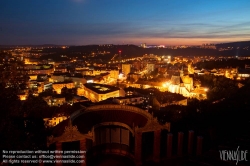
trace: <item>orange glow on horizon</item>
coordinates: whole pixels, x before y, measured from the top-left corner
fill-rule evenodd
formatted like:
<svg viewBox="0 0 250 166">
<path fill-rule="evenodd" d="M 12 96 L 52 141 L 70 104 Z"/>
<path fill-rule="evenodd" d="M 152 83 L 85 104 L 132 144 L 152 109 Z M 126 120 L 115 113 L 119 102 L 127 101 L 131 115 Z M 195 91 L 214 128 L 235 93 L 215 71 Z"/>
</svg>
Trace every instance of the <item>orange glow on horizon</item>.
<svg viewBox="0 0 250 166">
<path fill-rule="evenodd" d="M 148 43 L 147 45 L 167 45 L 171 46 L 182 45 L 193 45 L 212 44 L 225 43 L 232 42 L 243 41 L 247 41 L 250 39 L 246 37 L 247 38 L 238 37 L 237 39 L 236 37 L 232 38 L 124 38 L 122 44 L 126 43 L 127 44 L 133 44 L 138 45 L 143 42 Z M 121 39 L 119 38 L 116 38 L 112 40 L 115 45 L 116 43 L 119 44 Z"/>
</svg>

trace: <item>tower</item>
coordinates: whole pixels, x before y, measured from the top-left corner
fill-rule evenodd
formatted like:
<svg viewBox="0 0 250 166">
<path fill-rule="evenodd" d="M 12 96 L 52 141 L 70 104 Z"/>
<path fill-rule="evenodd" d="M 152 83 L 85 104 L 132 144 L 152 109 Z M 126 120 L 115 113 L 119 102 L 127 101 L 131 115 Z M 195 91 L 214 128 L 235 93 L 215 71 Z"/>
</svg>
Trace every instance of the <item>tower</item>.
<svg viewBox="0 0 250 166">
<path fill-rule="evenodd" d="M 180 71 L 180 77 L 184 76 L 184 74 L 183 65 Z"/>
<path fill-rule="evenodd" d="M 146 43 L 142 43 L 141 46 L 142 48 L 146 48 Z"/>
<path fill-rule="evenodd" d="M 119 55 L 118 59 L 119 63 L 118 66 L 118 70 L 121 71 L 122 67 L 121 61 L 122 63 L 121 58 L 122 60 L 121 55 L 121 50 L 119 50 Z"/>
</svg>

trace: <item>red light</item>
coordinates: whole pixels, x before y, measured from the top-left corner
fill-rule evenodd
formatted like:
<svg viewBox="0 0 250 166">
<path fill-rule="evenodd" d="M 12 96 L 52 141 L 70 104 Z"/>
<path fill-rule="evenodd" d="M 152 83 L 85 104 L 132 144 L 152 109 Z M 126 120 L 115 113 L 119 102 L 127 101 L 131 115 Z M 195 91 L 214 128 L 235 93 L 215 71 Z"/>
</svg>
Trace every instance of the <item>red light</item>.
<svg viewBox="0 0 250 166">
<path fill-rule="evenodd" d="M 121 50 L 119 50 L 119 53 L 121 53 Z"/>
</svg>

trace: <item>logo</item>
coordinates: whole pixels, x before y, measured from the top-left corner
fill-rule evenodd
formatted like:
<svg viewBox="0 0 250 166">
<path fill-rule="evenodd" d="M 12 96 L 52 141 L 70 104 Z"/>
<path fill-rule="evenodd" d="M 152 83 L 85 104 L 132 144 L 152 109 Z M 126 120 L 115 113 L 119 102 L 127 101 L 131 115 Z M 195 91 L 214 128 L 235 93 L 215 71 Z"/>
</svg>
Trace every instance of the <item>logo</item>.
<svg viewBox="0 0 250 166">
<path fill-rule="evenodd" d="M 220 152 L 220 159 L 223 161 L 234 161 L 236 162 L 236 166 L 237 165 L 239 161 L 248 161 L 247 158 L 247 156 L 248 150 L 239 150 L 239 146 L 238 145 L 237 150 L 222 150 L 218 151 Z"/>
</svg>

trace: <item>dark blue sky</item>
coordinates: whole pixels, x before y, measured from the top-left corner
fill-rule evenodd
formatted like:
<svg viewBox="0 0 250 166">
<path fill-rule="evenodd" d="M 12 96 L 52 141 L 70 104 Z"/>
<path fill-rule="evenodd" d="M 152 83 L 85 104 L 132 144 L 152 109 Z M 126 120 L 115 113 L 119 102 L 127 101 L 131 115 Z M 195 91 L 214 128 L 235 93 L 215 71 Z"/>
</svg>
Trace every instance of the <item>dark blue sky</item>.
<svg viewBox="0 0 250 166">
<path fill-rule="evenodd" d="M 178 45 L 184 44 L 188 45 L 210 43 L 250 40 L 250 0 L 0 0 L 0 44 L 15 44 L 19 45 L 24 44 L 47 44 L 74 45 L 97 44 L 138 44 L 142 43 L 153 44 Z"/>
</svg>

